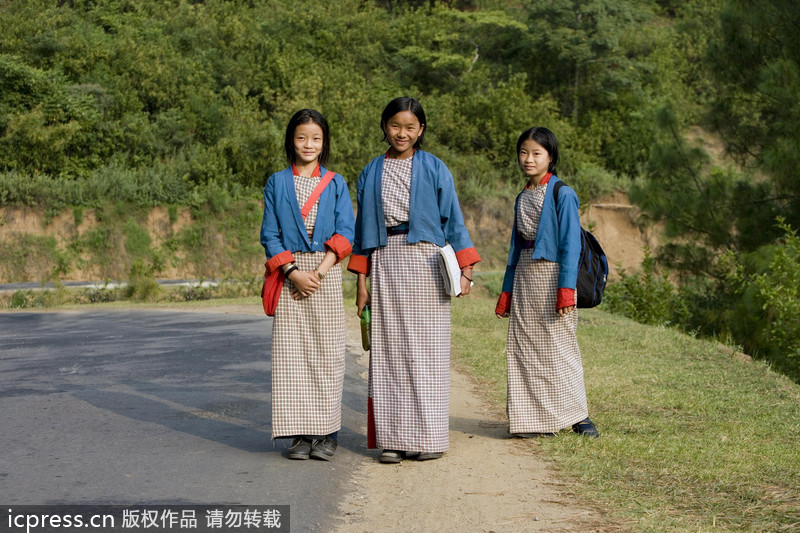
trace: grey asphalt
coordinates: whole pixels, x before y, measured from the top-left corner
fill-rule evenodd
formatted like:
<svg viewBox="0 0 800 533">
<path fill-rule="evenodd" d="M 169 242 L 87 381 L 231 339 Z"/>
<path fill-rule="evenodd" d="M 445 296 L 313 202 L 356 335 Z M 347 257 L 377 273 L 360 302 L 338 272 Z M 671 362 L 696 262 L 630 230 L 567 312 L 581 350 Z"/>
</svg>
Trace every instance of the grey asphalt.
<svg viewBox="0 0 800 533">
<path fill-rule="evenodd" d="M 351 475 L 367 454 L 365 436 L 359 432 L 365 419 L 366 385 L 354 354 L 348 353 L 340 446 L 334 461 L 290 461 L 285 456 L 286 440 L 271 440 L 269 391 L 271 319 L 266 316 L 193 312 L 104 310 L 84 312 L 0 313 L 0 505 L 109 504 L 202 504 L 291 505 L 291 531 L 328 531 L 336 525 L 338 502 L 349 489 Z"/>
</svg>

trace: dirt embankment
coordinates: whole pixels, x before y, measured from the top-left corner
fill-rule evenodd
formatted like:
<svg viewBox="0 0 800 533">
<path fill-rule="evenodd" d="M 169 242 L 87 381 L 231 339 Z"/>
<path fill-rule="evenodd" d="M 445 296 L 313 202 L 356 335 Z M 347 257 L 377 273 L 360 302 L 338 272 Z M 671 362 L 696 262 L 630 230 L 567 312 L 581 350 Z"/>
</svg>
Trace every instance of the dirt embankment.
<svg viewBox="0 0 800 533">
<path fill-rule="evenodd" d="M 52 276 L 66 250 L 78 255 L 58 277 L 63 281 L 86 281 L 110 278 L 115 271 L 123 278 L 128 271 L 131 258 L 124 253 L 125 242 L 113 242 L 108 246 L 120 248 L 121 253 L 109 253 L 108 262 L 99 266 L 83 245 L 75 247 L 78 242 L 103 237 L 92 232 L 102 225 L 93 209 L 77 211 L 67 210 L 53 217 L 47 218 L 42 208 L 0 207 L 0 249 L 5 257 L 0 257 L 0 282 L 43 281 Z M 642 263 L 644 245 L 655 247 L 656 239 L 653 231 L 640 228 L 637 224 L 638 211 L 630 203 L 624 193 L 614 193 L 588 206 L 582 214 L 582 224 L 594 233 L 606 251 L 613 276 L 618 264 L 628 270 L 635 270 Z M 483 271 L 502 270 L 505 264 L 513 212 L 507 201 L 490 200 L 480 205 L 463 206 L 465 220 L 473 240 L 483 259 L 478 268 Z M 195 224 L 188 209 L 180 209 L 170 214 L 166 208 L 153 208 L 138 222 L 150 236 L 150 248 L 158 249 L 170 239 Z M 199 267 L 178 252 L 180 260 L 166 262 L 156 275 L 161 278 L 185 278 L 208 277 L 208 265 Z M 254 252 L 251 265 L 243 265 L 242 272 L 260 272 L 263 268 L 263 257 Z M 222 247 L 227 246 L 227 239 L 220 235 L 209 237 L 204 246 L 215 243 Z M 257 239 L 257 226 L 253 231 L 253 240 Z M 209 250 L 207 256 L 213 256 L 217 251 Z M 49 244 L 40 238 L 52 239 Z M 118 233 L 114 238 L 121 240 Z"/>
<path fill-rule="evenodd" d="M 128 273 L 132 259 L 126 251 L 125 239 L 121 237 L 124 219 L 91 209 L 65 210 L 54 216 L 48 216 L 43 208 L 21 207 L 0 207 L 0 253 L 0 283 L 35 281 L 40 282 L 56 277 L 62 281 L 93 281 L 109 279 L 122 279 Z M 156 207 L 146 213 L 140 223 L 149 240 L 148 246 L 156 249 L 164 245 L 167 240 L 192 225 L 193 221 L 188 208 L 180 209 L 171 217 L 166 207 Z M 176 266 L 168 262 L 158 276 L 167 279 L 180 279 L 194 276 L 190 265 Z M 60 274 L 55 274 L 65 257 L 69 257 L 69 262 Z M 102 249 L 102 260 L 92 253 L 93 249 Z"/>
<path fill-rule="evenodd" d="M 630 272 L 638 268 L 643 260 L 645 246 L 655 249 L 658 243 L 658 230 L 644 227 L 637 222 L 639 215 L 638 209 L 630 203 L 625 193 L 617 192 L 606 196 L 585 207 L 581 215 L 582 225 L 593 233 L 601 244 L 606 253 L 613 278 L 619 266 Z M 464 216 L 472 238 L 483 259 L 478 270 L 503 270 L 506 262 L 514 208 L 505 201 L 489 201 L 477 206 L 463 206 Z"/>
<path fill-rule="evenodd" d="M 639 216 L 639 210 L 630 203 L 626 194 L 619 192 L 607 196 L 589 205 L 581 216 L 583 226 L 591 231 L 601 244 L 606 253 L 613 278 L 620 267 L 629 272 L 634 271 L 639 268 L 644 258 L 644 249 L 646 245 L 654 251 L 659 243 L 659 227 L 646 227 L 638 222 Z"/>
</svg>

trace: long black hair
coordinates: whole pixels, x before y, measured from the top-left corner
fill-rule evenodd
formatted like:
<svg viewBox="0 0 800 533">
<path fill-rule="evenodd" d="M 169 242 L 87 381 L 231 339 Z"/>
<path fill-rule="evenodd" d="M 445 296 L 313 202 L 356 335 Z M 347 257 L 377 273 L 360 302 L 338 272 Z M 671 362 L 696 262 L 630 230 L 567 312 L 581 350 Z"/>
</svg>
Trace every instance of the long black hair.
<svg viewBox="0 0 800 533">
<path fill-rule="evenodd" d="M 416 116 L 419 121 L 421 126 L 426 126 L 426 120 L 425 113 L 420 103 L 416 100 L 406 96 L 393 99 L 384 109 L 381 118 L 381 130 L 383 134 L 383 142 L 388 142 L 385 130 L 386 123 L 396 114 L 405 111 L 410 111 Z M 427 127 L 425 127 L 413 146 L 413 148 L 421 148 Z"/>
<path fill-rule="evenodd" d="M 311 109 L 302 109 L 294 114 L 290 120 L 287 126 L 284 145 L 287 157 L 290 163 L 294 163 L 296 156 L 294 145 L 294 136 L 295 130 L 299 125 L 309 123 L 317 124 L 321 128 L 323 135 L 323 144 L 321 152 L 318 159 L 321 166 L 326 164 L 329 153 L 329 126 L 324 116 L 318 111 Z"/>
<path fill-rule="evenodd" d="M 559 158 L 558 149 L 558 142 L 554 133 L 549 129 L 542 127 L 532 127 L 521 134 L 517 142 L 516 152 L 518 157 L 521 146 L 526 140 L 532 140 L 541 145 L 548 153 L 551 159 L 548 168 L 548 172 L 555 174 Z"/>
</svg>

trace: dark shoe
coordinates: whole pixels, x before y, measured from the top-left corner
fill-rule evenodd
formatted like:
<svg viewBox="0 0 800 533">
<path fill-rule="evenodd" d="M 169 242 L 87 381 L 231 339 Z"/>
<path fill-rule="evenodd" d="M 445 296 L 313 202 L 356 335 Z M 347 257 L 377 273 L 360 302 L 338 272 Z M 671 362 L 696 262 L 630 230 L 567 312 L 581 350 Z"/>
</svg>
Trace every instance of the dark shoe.
<svg viewBox="0 0 800 533">
<path fill-rule="evenodd" d="M 387 464 L 396 464 L 402 462 L 404 455 L 404 451 L 392 450 L 383 450 L 379 459 L 379 462 Z"/>
<path fill-rule="evenodd" d="M 311 450 L 311 441 L 301 437 L 295 437 L 288 451 L 288 458 L 295 460 L 304 460 L 309 459 Z"/>
<path fill-rule="evenodd" d="M 546 432 L 548 433 L 516 433 L 512 434 L 514 437 L 523 439 L 538 438 L 542 438 L 555 437 L 558 433 L 552 433 Z"/>
<path fill-rule="evenodd" d="M 599 433 L 594 425 L 588 417 L 572 426 L 573 431 L 583 436 L 595 438 L 599 438 Z"/>
<path fill-rule="evenodd" d="M 420 461 L 433 460 L 441 458 L 443 456 L 443 452 L 421 452 L 416 458 L 416 460 Z"/>
<path fill-rule="evenodd" d="M 335 451 L 338 445 L 338 442 L 329 436 L 322 439 L 312 441 L 310 456 L 311 458 L 329 461 L 333 459 Z"/>
</svg>

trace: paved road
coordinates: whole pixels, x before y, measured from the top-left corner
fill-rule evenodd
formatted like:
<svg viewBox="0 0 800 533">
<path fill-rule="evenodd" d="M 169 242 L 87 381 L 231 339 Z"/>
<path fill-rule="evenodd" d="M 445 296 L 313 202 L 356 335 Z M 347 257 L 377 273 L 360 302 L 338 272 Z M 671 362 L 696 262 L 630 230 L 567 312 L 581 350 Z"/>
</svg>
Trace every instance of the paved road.
<svg viewBox="0 0 800 533">
<path fill-rule="evenodd" d="M 335 522 L 339 498 L 348 488 L 351 473 L 364 458 L 366 437 L 358 431 L 364 419 L 366 385 L 359 374 L 365 370 L 348 354 L 342 429 L 335 461 L 291 461 L 285 458 L 285 441 L 270 440 L 269 366 L 270 324 L 265 316 L 157 311 L 106 311 L 33 313 L 0 313 L 0 501 L 3 505 L 46 504 L 206 504 L 291 505 L 292 531 L 327 531 Z"/>
</svg>

